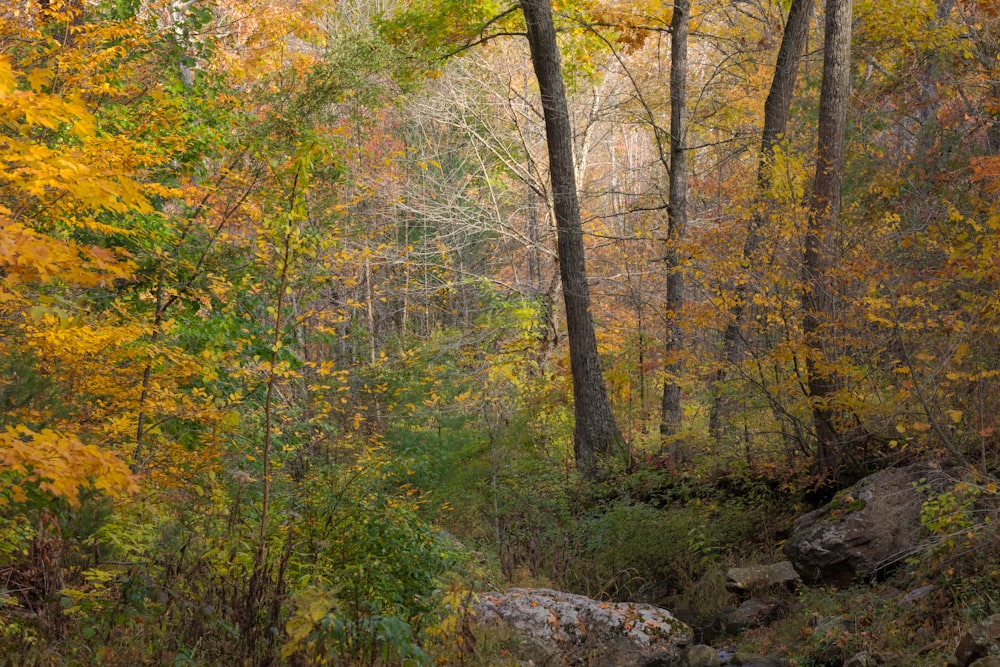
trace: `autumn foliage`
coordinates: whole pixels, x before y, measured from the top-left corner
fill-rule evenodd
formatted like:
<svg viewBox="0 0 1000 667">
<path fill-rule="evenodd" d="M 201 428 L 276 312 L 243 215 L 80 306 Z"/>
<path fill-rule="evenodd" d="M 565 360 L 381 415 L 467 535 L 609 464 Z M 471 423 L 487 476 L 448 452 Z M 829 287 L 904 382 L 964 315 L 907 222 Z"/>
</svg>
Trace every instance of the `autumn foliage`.
<svg viewBox="0 0 1000 667">
<path fill-rule="evenodd" d="M 644 563 L 612 561 L 597 538 L 643 540 L 659 525 L 652 504 L 672 502 L 695 479 L 781 490 L 793 503 L 892 464 L 931 458 L 973 471 L 987 495 L 996 493 L 1000 403 L 1000 96 L 997 9 L 991 1 L 857 0 L 840 215 L 811 239 L 827 250 L 828 313 L 807 326 L 813 285 L 802 276 L 822 68 L 822 21 L 812 21 L 784 133 L 762 161 L 760 124 L 789 3 L 691 3 L 685 134 L 678 138 L 689 168 L 685 229 L 671 231 L 669 43 L 670 2 L 552 2 L 566 87 L 593 323 L 606 388 L 621 435 L 583 483 L 573 463 L 573 390 L 542 110 L 519 9 L 504 3 L 149 0 L 11 0 L 0 7 L 0 654 L 28 664 L 454 664 L 473 655 L 461 622 L 468 589 L 524 575 L 597 594 L 668 596 L 696 580 L 719 553 L 699 530 L 751 539 L 760 531 L 739 523 L 743 507 L 700 498 L 664 533 L 672 550 L 657 583 L 633 587 L 624 573 Z M 830 414 L 836 445 L 817 475 L 817 410 Z M 660 438 L 660 406 L 664 384 L 678 389 L 681 418 Z M 819 372 L 838 381 L 819 398 L 807 375 Z M 686 299 L 667 301 L 668 288 L 681 283 Z"/>
</svg>

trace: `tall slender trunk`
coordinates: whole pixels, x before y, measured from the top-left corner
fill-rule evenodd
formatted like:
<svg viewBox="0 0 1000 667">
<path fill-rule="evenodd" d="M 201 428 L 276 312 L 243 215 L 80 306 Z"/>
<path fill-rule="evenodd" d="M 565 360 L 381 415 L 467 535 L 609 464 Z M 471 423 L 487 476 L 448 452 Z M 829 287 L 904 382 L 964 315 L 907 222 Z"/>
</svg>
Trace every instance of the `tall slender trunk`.
<svg viewBox="0 0 1000 667">
<path fill-rule="evenodd" d="M 785 133 L 798 69 L 807 39 L 814 0 L 793 0 L 783 32 L 770 89 L 764 105 L 763 131 L 759 155 L 756 189 L 756 202 L 749 224 L 743 250 L 743 263 L 747 270 L 760 265 L 759 249 L 768 217 L 765 202 L 772 185 L 774 152 Z M 727 399 L 724 385 L 730 368 L 739 368 L 746 352 L 746 335 L 744 329 L 747 303 L 751 286 L 749 281 L 742 281 L 736 286 L 729 320 L 723 334 L 723 341 L 726 366 L 717 371 L 713 384 L 713 403 L 709 429 L 718 441 L 736 432 L 735 425 L 729 423 L 734 408 Z"/>
<path fill-rule="evenodd" d="M 285 322 L 282 320 L 286 292 L 288 287 L 292 247 L 292 232 L 286 232 L 283 240 L 278 289 L 276 293 L 275 310 L 264 405 L 264 435 L 260 453 L 262 464 L 262 502 L 258 530 L 258 545 L 255 567 L 258 571 L 265 566 L 267 551 L 267 529 L 271 510 L 272 469 L 271 457 L 274 447 L 274 441 L 276 420 L 275 411 L 275 386 L 279 378 L 275 371 Z"/>
<path fill-rule="evenodd" d="M 680 271 L 678 247 L 687 223 L 687 171 L 685 142 L 686 128 L 686 86 L 688 35 L 690 12 L 690 0 L 675 0 L 671 24 L 670 102 L 671 107 L 668 224 L 666 257 L 667 283 L 666 305 L 667 329 L 665 345 L 666 375 L 664 382 L 660 426 L 661 440 L 665 445 L 668 439 L 677 434 L 682 424 L 681 393 L 677 380 L 681 370 L 680 355 L 683 343 L 680 318 L 684 297 L 683 277 Z M 685 456 L 679 443 L 670 443 L 670 449 L 676 460 L 682 460 Z"/>
<path fill-rule="evenodd" d="M 544 114 L 554 212 L 557 230 L 557 249 L 566 315 L 574 396 L 574 450 L 577 467 L 585 475 L 593 478 L 598 472 L 598 457 L 616 452 L 623 448 L 624 441 L 612 412 L 602 373 L 591 312 L 573 155 L 573 139 L 552 14 L 549 0 L 520 0 L 525 17 L 532 62 L 538 82 Z"/>
<path fill-rule="evenodd" d="M 530 293 L 534 296 L 542 294 L 544 290 L 541 277 L 542 273 L 541 269 L 542 259 L 540 246 L 541 242 L 541 236 L 539 226 L 539 198 L 534 188 L 526 187 L 527 205 L 526 209 L 527 221 L 527 235 L 529 243 L 528 252 L 528 281 Z"/>
<path fill-rule="evenodd" d="M 821 91 L 816 171 L 810 204 L 802 268 L 804 284 L 802 329 L 807 352 L 807 374 L 815 435 L 817 440 L 814 463 L 816 473 L 822 478 L 835 477 L 840 466 L 844 443 L 840 424 L 842 409 L 836 405 L 836 395 L 842 387 L 842 379 L 836 371 L 836 347 L 831 335 L 836 315 L 837 298 L 829 275 L 835 255 L 833 238 L 840 210 L 847 106 L 850 93 L 851 0 L 826 0 L 824 61 Z"/>
<path fill-rule="evenodd" d="M 377 361 L 377 350 L 378 346 L 376 322 L 375 304 L 377 303 L 373 274 L 370 259 L 366 257 L 363 263 L 363 271 L 366 294 L 365 300 L 367 304 L 366 313 L 370 347 L 369 354 L 370 363 L 374 367 Z"/>
<path fill-rule="evenodd" d="M 165 271 L 162 258 L 160 258 L 157 271 L 157 280 L 155 294 L 155 307 L 150 340 L 150 355 L 146 362 L 143 371 L 139 401 L 136 434 L 136 444 L 132 453 L 132 461 L 130 466 L 132 473 L 138 473 L 144 470 L 147 457 L 146 446 L 149 395 L 152 381 L 152 370 L 154 359 L 155 349 L 162 334 L 162 324 L 165 311 L 164 303 Z"/>
</svg>

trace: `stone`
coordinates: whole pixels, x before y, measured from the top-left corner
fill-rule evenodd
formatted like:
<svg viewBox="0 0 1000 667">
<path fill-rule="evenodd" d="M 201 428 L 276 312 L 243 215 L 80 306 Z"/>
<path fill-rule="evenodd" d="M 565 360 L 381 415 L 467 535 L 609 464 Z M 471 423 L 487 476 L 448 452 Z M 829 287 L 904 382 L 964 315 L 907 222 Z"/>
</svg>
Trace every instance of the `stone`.
<svg viewBox="0 0 1000 667">
<path fill-rule="evenodd" d="M 685 654 L 682 664 L 685 667 L 720 667 L 721 662 L 718 651 L 713 647 L 705 645 L 694 645 L 689 648 Z"/>
<path fill-rule="evenodd" d="M 757 628 L 771 624 L 780 617 L 782 608 L 779 600 L 773 597 L 751 598 L 745 601 L 735 610 L 730 614 L 725 630 L 730 634 L 736 634 L 750 628 Z"/>
<path fill-rule="evenodd" d="M 925 464 L 915 464 L 904 468 L 887 469 L 866 477 L 850 488 L 839 493 L 832 502 L 821 508 L 798 518 L 784 547 L 785 554 L 804 581 L 809 584 L 822 584 L 845 587 L 858 577 L 873 577 L 887 570 L 916 551 L 927 535 L 920 522 L 920 511 L 929 491 L 938 492 L 948 487 L 948 475 L 940 468 Z"/>
<path fill-rule="evenodd" d="M 1000 667 L 1000 657 L 991 655 L 976 660 L 969 665 L 969 667 Z"/>
<path fill-rule="evenodd" d="M 968 632 L 961 639 L 955 653 L 956 662 L 963 667 L 967 666 L 983 658 L 1000 656 L 1000 613 L 989 617 L 977 624 Z"/>
<path fill-rule="evenodd" d="M 791 562 L 786 560 L 771 565 L 755 565 L 738 568 L 730 568 L 727 572 L 726 588 L 730 592 L 744 595 L 779 587 L 794 588 L 795 583 L 800 579 Z"/>
<path fill-rule="evenodd" d="M 550 663 L 596 667 L 614 667 L 618 665 L 635 665 L 639 667 L 671 667 L 681 663 L 685 650 L 692 640 L 692 630 L 668 611 L 648 604 L 603 602 L 582 596 L 548 589 L 513 588 L 504 593 L 483 595 L 475 607 L 475 622 L 481 626 L 502 625 L 522 643 L 531 644 L 534 655 L 551 650 Z M 528 656 L 514 654 L 514 659 L 522 659 Z"/>
<path fill-rule="evenodd" d="M 901 607 L 905 607 L 912 606 L 928 595 L 937 588 L 933 585 L 925 585 L 909 592 L 899 600 L 898 605 Z"/>
<path fill-rule="evenodd" d="M 522 659 L 518 663 L 530 667 L 537 665 L 547 665 L 556 664 L 559 658 L 558 652 L 551 644 L 539 639 L 528 637 L 519 637 L 511 648 L 514 648 L 514 653 Z"/>
</svg>

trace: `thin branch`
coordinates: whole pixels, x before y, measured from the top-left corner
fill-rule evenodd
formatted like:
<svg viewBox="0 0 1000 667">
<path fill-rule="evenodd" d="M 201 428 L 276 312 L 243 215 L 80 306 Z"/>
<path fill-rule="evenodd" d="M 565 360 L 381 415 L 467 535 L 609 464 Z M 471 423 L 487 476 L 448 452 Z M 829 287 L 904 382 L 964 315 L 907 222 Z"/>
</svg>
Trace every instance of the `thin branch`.
<svg viewBox="0 0 1000 667">
<path fill-rule="evenodd" d="M 438 60 L 446 60 L 470 49 L 493 40 L 500 37 L 526 37 L 526 32 L 499 32 L 489 34 L 467 43 L 458 48 L 439 57 Z"/>
<path fill-rule="evenodd" d="M 454 50 L 440 57 L 439 60 L 446 60 L 458 54 L 499 37 L 512 36 L 518 36 L 527 37 L 526 32 L 509 32 L 505 31 L 486 35 L 482 34 L 492 26 L 520 9 L 520 4 L 515 4 L 488 20 L 476 33 L 479 37 L 472 41 L 466 43 Z"/>
<path fill-rule="evenodd" d="M 647 115 L 647 121 L 652 129 L 657 148 L 658 156 L 669 176 L 670 170 L 670 163 L 661 138 L 669 133 L 656 122 L 656 116 L 640 89 L 639 85 L 616 48 L 605 36 L 595 29 L 594 24 L 584 26 L 606 45 L 631 83 L 637 98 Z"/>
</svg>

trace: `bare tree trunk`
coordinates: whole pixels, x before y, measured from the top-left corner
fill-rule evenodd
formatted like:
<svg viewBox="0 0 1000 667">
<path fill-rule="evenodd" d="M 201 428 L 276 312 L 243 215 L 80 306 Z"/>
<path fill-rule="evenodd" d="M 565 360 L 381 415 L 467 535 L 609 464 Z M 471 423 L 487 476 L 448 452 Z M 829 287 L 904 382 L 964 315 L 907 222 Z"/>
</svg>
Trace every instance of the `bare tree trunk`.
<svg viewBox="0 0 1000 667">
<path fill-rule="evenodd" d="M 538 296 L 544 292 L 541 267 L 542 261 L 540 245 L 541 245 L 541 236 L 539 226 L 539 197 L 535 190 L 530 186 L 526 188 L 527 204 L 527 235 L 529 243 L 528 248 L 528 281 L 530 293 L 534 296 Z"/>
<path fill-rule="evenodd" d="M 824 64 L 821 91 L 816 172 L 813 186 L 803 260 L 803 332 L 807 353 L 807 374 L 817 446 L 814 463 L 816 473 L 823 478 L 836 476 L 843 452 L 843 436 L 839 425 L 841 409 L 836 405 L 836 394 L 842 387 L 842 379 L 835 370 L 836 352 L 829 330 L 836 316 L 836 299 L 829 275 L 834 256 L 833 237 L 840 210 L 844 157 L 846 114 L 850 92 L 851 0 L 827 0 L 825 28 Z"/>
<path fill-rule="evenodd" d="M 577 196 L 573 152 L 573 140 L 551 8 L 549 0 L 520 0 L 525 17 L 533 67 L 538 80 L 544 114 L 554 210 L 557 226 L 557 248 L 567 322 L 575 412 L 574 449 L 577 466 L 585 476 L 596 476 L 599 456 L 613 453 L 623 448 L 624 442 L 610 406 L 602 373 L 590 307 L 590 298 L 586 272 L 581 220 Z"/>
<path fill-rule="evenodd" d="M 686 87 L 688 32 L 690 0 L 675 0 L 671 24 L 670 102 L 671 107 L 668 224 L 666 259 L 667 281 L 666 307 L 667 329 L 665 350 L 666 364 L 666 377 L 664 381 L 660 431 L 662 444 L 679 431 L 682 422 L 680 389 L 677 378 L 681 370 L 680 354 L 683 342 L 679 319 L 684 299 L 684 285 L 679 266 L 678 246 L 687 223 L 687 173 L 686 154 L 684 145 L 686 132 Z M 679 462 L 685 458 L 683 448 L 677 442 L 669 444 L 671 453 Z"/>
<path fill-rule="evenodd" d="M 793 0 L 783 32 L 769 93 L 764 106 L 763 131 L 759 155 L 756 190 L 757 204 L 763 204 L 772 185 L 774 151 L 786 131 L 790 107 L 799 65 L 807 39 L 814 0 Z M 735 288 L 734 301 L 723 337 L 725 359 L 727 366 L 719 369 L 713 383 L 713 404 L 710 419 L 710 429 L 715 440 L 723 440 L 727 433 L 736 433 L 735 425 L 729 423 L 733 409 L 725 394 L 724 384 L 729 368 L 738 368 L 744 359 L 746 336 L 743 328 L 750 285 L 748 281 L 742 281 Z M 758 205 L 754 208 L 743 250 L 743 261 L 748 270 L 759 265 L 758 251 L 762 238 L 761 231 L 768 221 L 766 207 Z"/>
</svg>

